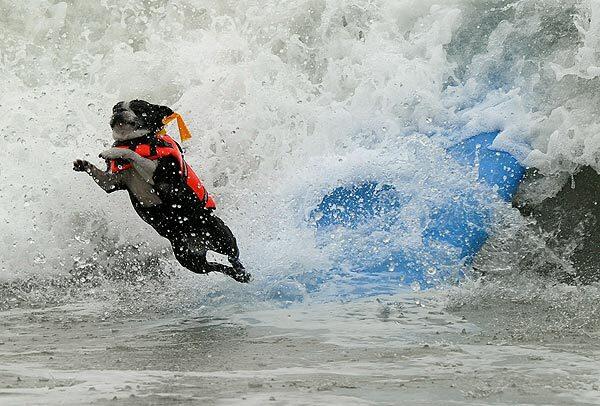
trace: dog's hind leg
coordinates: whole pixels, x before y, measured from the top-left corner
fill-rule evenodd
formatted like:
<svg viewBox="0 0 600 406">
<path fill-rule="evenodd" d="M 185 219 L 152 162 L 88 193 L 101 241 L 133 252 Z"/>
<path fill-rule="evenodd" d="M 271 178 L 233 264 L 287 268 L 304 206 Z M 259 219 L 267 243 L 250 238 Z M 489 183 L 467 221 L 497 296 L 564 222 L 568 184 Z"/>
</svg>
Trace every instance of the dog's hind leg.
<svg viewBox="0 0 600 406">
<path fill-rule="evenodd" d="M 248 283 L 250 280 L 250 275 L 244 271 L 243 266 L 240 270 L 233 267 L 217 263 L 208 262 L 206 257 L 207 251 L 204 247 L 191 247 L 187 240 L 176 239 L 171 241 L 174 254 L 179 263 L 186 268 L 195 273 L 202 274 L 206 274 L 212 272 L 219 272 L 229 276 L 241 283 Z"/>
<path fill-rule="evenodd" d="M 248 279 L 250 277 L 239 259 L 239 251 L 235 237 L 227 225 L 218 217 L 211 213 L 206 216 L 206 224 L 204 224 L 204 228 L 206 231 L 206 239 L 210 241 L 211 249 L 223 255 L 226 255 L 234 270 L 239 274 L 245 274 Z"/>
</svg>

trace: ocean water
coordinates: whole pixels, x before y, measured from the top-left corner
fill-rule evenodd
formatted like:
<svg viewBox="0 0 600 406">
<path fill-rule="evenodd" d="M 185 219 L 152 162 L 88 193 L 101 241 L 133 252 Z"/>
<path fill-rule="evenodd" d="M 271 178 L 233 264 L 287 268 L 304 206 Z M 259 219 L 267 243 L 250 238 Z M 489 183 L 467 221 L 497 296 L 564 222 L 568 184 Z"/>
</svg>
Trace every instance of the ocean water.
<svg viewBox="0 0 600 406">
<path fill-rule="evenodd" d="M 578 241 L 594 237 L 585 233 L 555 244 L 552 235 L 508 205 L 497 202 L 492 237 L 460 283 L 442 283 L 427 292 L 398 280 L 391 294 L 356 297 L 328 272 L 352 256 L 386 255 L 397 248 L 418 247 L 431 206 L 457 191 L 480 189 L 448 159 L 443 149 L 480 132 L 501 131 L 493 147 L 509 152 L 525 166 L 538 169 L 547 180 L 522 192 L 538 200 L 554 196 L 584 166 L 600 170 L 600 125 L 595 115 L 600 106 L 600 1 L 377 0 L 207 1 L 180 0 L 0 1 L 0 104 L 2 111 L 0 162 L 0 304 L 4 328 L 0 335 L 0 403 L 13 404 L 356 404 L 596 404 L 600 402 L 599 285 L 567 283 L 561 275 L 575 273 L 570 255 Z M 71 161 L 82 157 L 99 164 L 98 153 L 112 144 L 108 119 L 113 103 L 135 97 L 169 105 L 183 115 L 194 137 L 185 145 L 186 157 L 218 201 L 218 213 L 236 233 L 244 263 L 254 276 L 253 284 L 241 285 L 221 275 L 196 276 L 178 265 L 167 244 L 136 216 L 125 193 L 106 195 L 87 176 L 71 171 Z M 374 180 L 384 181 L 414 196 L 385 235 L 345 234 L 331 236 L 339 243 L 321 244 L 309 214 L 334 187 Z"/>
</svg>

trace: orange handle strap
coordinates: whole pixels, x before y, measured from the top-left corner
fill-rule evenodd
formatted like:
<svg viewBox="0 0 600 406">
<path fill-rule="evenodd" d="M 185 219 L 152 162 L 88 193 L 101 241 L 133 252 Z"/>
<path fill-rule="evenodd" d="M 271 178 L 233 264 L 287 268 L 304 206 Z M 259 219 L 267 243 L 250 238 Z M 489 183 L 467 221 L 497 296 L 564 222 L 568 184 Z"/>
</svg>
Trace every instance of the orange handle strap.
<svg viewBox="0 0 600 406">
<path fill-rule="evenodd" d="M 167 124 L 176 119 L 179 131 L 181 141 L 186 141 L 192 138 L 191 134 L 183 119 L 181 115 L 177 113 L 173 113 L 173 114 L 168 116 L 163 119 L 163 124 Z"/>
</svg>

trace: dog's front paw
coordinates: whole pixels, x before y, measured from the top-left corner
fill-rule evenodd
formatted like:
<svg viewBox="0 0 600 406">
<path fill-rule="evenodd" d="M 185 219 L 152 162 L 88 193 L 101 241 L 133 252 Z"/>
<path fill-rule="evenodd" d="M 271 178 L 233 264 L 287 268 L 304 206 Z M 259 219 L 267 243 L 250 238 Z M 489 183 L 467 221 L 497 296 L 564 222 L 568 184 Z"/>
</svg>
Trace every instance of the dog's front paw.
<svg viewBox="0 0 600 406">
<path fill-rule="evenodd" d="M 91 166 L 91 165 L 92 164 L 85 160 L 78 159 L 73 162 L 73 170 L 78 172 L 82 172 L 86 171 L 87 172 Z"/>
<path fill-rule="evenodd" d="M 105 159 L 111 160 L 118 159 L 126 159 L 131 156 L 132 151 L 128 149 L 114 147 L 100 153 L 99 156 L 100 158 Z"/>
</svg>

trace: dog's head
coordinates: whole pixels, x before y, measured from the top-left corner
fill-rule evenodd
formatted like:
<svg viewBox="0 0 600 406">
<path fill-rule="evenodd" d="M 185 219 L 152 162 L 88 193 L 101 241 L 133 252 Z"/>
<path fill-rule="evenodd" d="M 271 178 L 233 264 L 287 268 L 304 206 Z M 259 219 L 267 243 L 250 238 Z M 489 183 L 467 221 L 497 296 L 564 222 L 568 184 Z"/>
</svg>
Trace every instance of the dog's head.
<svg viewBox="0 0 600 406">
<path fill-rule="evenodd" d="M 123 101 L 116 104 L 113 108 L 113 113 L 110 121 L 110 125 L 113 131 L 113 138 L 117 141 L 122 141 L 129 140 L 155 133 L 164 127 L 163 119 L 174 113 L 169 107 L 152 104 L 142 100 L 133 100 L 128 102 Z"/>
</svg>

